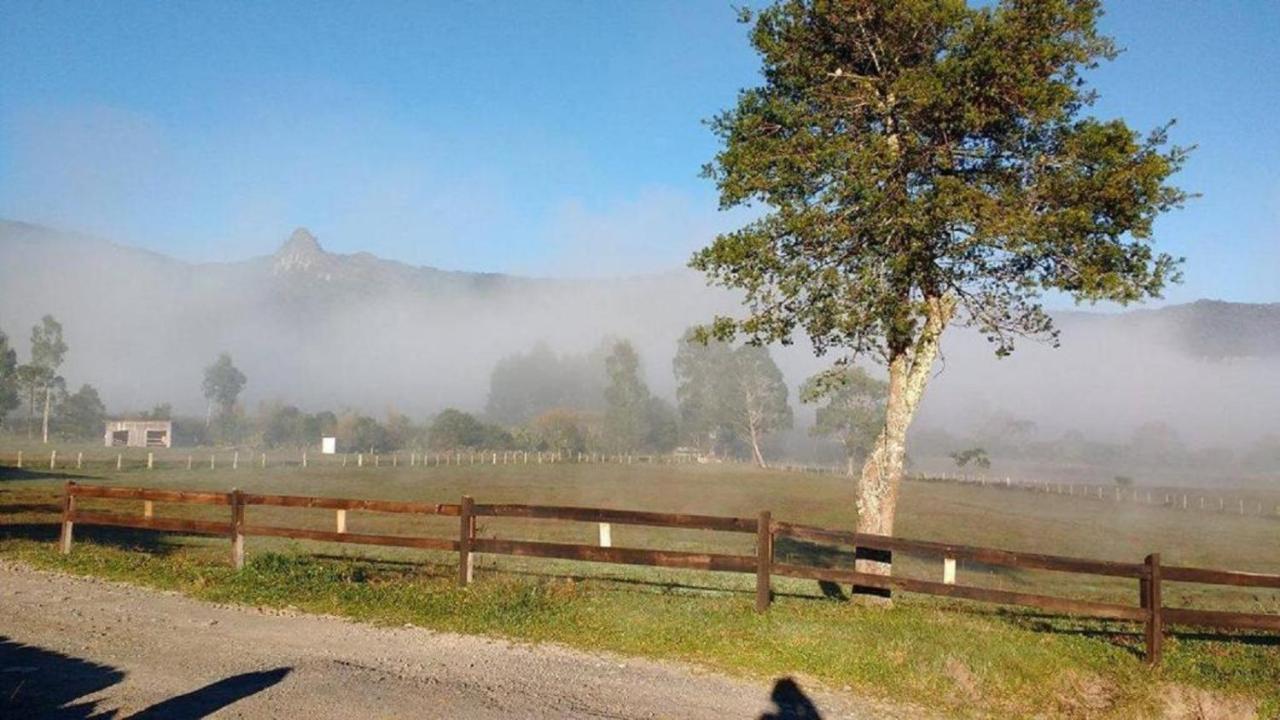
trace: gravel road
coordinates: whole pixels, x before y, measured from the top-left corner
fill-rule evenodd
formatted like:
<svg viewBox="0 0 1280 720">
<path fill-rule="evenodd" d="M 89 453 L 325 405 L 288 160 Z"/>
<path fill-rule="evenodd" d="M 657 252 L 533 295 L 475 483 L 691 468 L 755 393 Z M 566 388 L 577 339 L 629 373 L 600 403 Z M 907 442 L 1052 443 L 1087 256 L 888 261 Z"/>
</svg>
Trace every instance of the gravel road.
<svg viewBox="0 0 1280 720">
<path fill-rule="evenodd" d="M 415 627 L 383 628 L 333 618 L 222 606 L 123 584 L 36 571 L 20 564 L 0 562 L 0 717 L 121 718 L 184 718 L 205 716 L 296 719 L 385 717 L 480 718 L 869 718 L 906 717 L 901 711 L 812 688 L 812 683 L 752 682 L 681 665 L 429 631 Z"/>
</svg>

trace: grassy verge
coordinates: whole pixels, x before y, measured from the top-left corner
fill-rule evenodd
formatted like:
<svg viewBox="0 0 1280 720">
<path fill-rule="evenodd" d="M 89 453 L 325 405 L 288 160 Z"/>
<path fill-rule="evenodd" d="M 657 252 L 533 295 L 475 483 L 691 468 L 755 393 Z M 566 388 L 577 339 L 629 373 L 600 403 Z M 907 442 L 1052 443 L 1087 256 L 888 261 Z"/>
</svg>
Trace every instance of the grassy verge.
<svg viewBox="0 0 1280 720">
<path fill-rule="evenodd" d="M 915 703 L 955 716 L 1151 717 L 1186 712 L 1186 717 L 1234 717 L 1255 710 L 1265 717 L 1280 717 L 1280 649 L 1276 645 L 1182 636 L 1170 639 L 1164 669 L 1153 673 L 1142 663 L 1137 626 L 1068 621 L 907 596 L 890 610 L 857 607 L 849 603 L 783 595 L 766 616 L 753 613 L 750 593 L 727 590 L 692 592 L 677 584 L 634 585 L 599 579 L 531 578 L 488 568 L 468 590 L 454 586 L 452 566 L 314 557 L 299 549 L 257 553 L 240 574 L 225 565 L 225 548 L 197 543 L 142 550 L 116 544 L 79 543 L 71 557 L 60 556 L 48 541 L 8 537 L 0 541 L 0 554 L 46 569 L 110 578 L 180 592 L 205 600 L 333 614 L 381 624 L 411 623 L 430 628 L 695 662 L 725 671 L 766 678 L 793 674 L 876 698 Z"/>
</svg>

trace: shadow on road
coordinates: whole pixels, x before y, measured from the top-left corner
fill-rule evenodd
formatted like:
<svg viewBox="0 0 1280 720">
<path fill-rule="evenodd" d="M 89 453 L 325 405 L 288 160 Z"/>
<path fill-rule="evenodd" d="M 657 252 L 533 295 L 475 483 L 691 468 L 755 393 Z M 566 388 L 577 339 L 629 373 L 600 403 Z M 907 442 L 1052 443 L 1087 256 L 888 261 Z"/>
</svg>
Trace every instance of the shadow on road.
<svg viewBox="0 0 1280 720">
<path fill-rule="evenodd" d="M 18 718 L 56 718 L 67 720 L 107 719 L 116 717 L 114 711 L 99 712 L 96 701 L 77 703 L 78 698 L 102 691 L 123 679 L 124 674 L 121 670 L 57 652 L 25 644 L 0 636 L 0 716 Z"/>
<path fill-rule="evenodd" d="M 59 720 L 113 720 L 118 717 L 119 710 L 103 710 L 98 707 L 100 700 L 79 701 L 80 699 L 106 690 L 124 679 L 125 673 L 120 669 L 20 642 L 0 635 L 0 718 L 49 718 Z M 165 700 L 129 717 L 147 720 L 158 720 L 170 718 L 203 718 L 236 702 L 273 686 L 290 674 L 292 668 L 283 667 L 271 670 L 245 673 L 228 677 L 188 693 Z"/>
<path fill-rule="evenodd" d="M 159 720 L 183 718 L 203 718 L 236 702 L 277 684 L 291 673 L 291 668 L 284 667 L 271 670 L 246 673 L 229 677 L 196 690 L 159 703 L 129 717 L 133 720 Z"/>
<path fill-rule="evenodd" d="M 778 679 L 769 697 L 775 706 L 775 710 L 761 715 L 759 720 L 822 720 L 822 716 L 815 705 L 804 693 L 793 679 L 788 677 Z"/>
</svg>

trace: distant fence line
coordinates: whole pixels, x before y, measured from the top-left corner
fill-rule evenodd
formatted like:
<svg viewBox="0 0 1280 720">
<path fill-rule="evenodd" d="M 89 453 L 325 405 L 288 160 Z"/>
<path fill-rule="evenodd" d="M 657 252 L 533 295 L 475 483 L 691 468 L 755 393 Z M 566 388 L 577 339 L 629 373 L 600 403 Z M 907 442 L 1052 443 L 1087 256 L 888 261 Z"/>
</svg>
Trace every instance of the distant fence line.
<svg viewBox="0 0 1280 720">
<path fill-rule="evenodd" d="M 43 469 L 84 469 L 87 464 L 125 470 L 166 468 L 187 470 L 250 467 L 264 468 L 321 466 L 326 467 L 372 467 L 533 464 L 571 463 L 584 464 L 677 464 L 699 462 L 694 456 L 682 454 L 658 454 L 504 450 L 475 450 L 419 451 L 380 453 L 349 452 L 328 454 L 303 451 L 229 449 L 183 454 L 179 451 L 147 451 L 144 457 L 139 451 L 110 453 L 60 452 L 56 449 L 34 453 L 19 451 L 0 456 L 0 464 L 11 464 L 18 468 Z"/>
<path fill-rule="evenodd" d="M 123 471 L 165 469 L 205 470 L 250 468 L 315 467 L 363 468 L 533 464 L 662 464 L 736 463 L 719 459 L 711 460 L 689 453 L 658 454 L 466 449 L 380 453 L 346 453 L 324 454 L 307 451 L 237 449 L 184 454 L 179 450 L 118 452 L 110 453 L 61 452 L 55 448 L 47 452 L 0 454 L 0 465 L 11 464 L 18 468 L 58 470 L 82 470 L 89 466 Z M 1086 500 L 1123 503 L 1181 511 L 1209 512 L 1219 514 L 1280 518 L 1280 500 L 1238 495 L 1222 495 L 1191 489 L 1129 485 L 1018 480 L 942 473 L 908 475 L 908 481 L 931 483 L 948 483 L 1003 490 L 1032 492 Z M 844 475 L 844 467 L 781 463 L 768 466 L 773 470 L 824 475 Z"/>
<path fill-rule="evenodd" d="M 772 576 L 821 580 L 1006 605 L 1031 607 L 1059 614 L 1143 623 L 1147 658 L 1151 664 L 1159 664 L 1166 624 L 1280 632 L 1280 615 L 1213 611 L 1168 607 L 1162 603 L 1163 583 L 1176 582 L 1280 589 L 1280 576 L 1162 565 L 1159 553 L 1149 554 L 1141 563 L 1105 561 L 870 535 L 777 521 L 767 509 L 754 518 L 662 513 L 601 508 L 510 504 L 479 504 L 465 494 L 457 504 L 258 494 L 83 485 L 67 482 L 62 496 L 59 546 L 63 555 L 71 552 L 76 524 L 115 526 L 227 537 L 231 544 L 231 562 L 236 569 L 243 568 L 246 537 L 260 536 L 458 552 L 458 584 L 465 586 L 473 580 L 475 554 L 492 554 L 756 574 L 756 612 L 766 612 L 772 602 Z M 1137 580 L 1139 592 L 1139 606 L 1008 591 L 955 583 L 956 560 L 1020 569 L 1034 569 Z M 851 548 L 846 558 L 875 554 L 881 562 L 891 563 L 893 552 L 943 559 L 943 582 L 867 573 L 853 569 L 776 561 L 775 541 L 779 536 L 833 550 Z M 755 553 L 748 555 L 613 547 L 604 528 L 611 523 L 755 535 Z M 515 518 L 600 523 L 600 545 L 593 545 L 476 537 L 476 517 Z M 354 533 L 347 531 L 347 511 L 458 517 L 456 538 Z M 256 524 L 246 519 L 246 509 L 255 506 L 332 509 L 335 513 L 335 531 Z M 154 503 L 220 505 L 230 510 L 226 521 L 155 517 Z M 80 509 L 79 499 L 143 502 L 141 515 Z"/>
<path fill-rule="evenodd" d="M 910 479 L 920 482 L 953 483 L 1002 490 L 1030 492 L 1086 500 L 1162 508 L 1181 511 L 1198 511 L 1245 516 L 1280 517 L 1280 501 L 1240 495 L 1226 496 L 1184 488 L 1110 484 L 1013 480 L 1009 477 L 1002 479 L 982 477 L 916 475 Z"/>
</svg>

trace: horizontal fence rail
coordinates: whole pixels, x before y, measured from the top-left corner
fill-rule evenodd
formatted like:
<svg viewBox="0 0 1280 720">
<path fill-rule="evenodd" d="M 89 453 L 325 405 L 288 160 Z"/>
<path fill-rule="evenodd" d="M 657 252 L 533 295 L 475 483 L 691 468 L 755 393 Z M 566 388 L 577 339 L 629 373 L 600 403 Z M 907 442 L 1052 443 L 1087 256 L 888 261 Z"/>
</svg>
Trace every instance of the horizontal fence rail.
<svg viewBox="0 0 1280 720">
<path fill-rule="evenodd" d="M 893 590 L 1004 605 L 1030 607 L 1054 613 L 1143 624 L 1148 661 L 1159 664 L 1166 623 L 1234 630 L 1280 631 L 1280 615 L 1258 614 L 1165 607 L 1162 601 L 1164 581 L 1280 589 L 1280 576 L 1213 569 L 1161 565 L 1159 554 L 1148 555 L 1142 563 L 1115 562 L 856 533 L 774 520 L 768 510 L 753 518 L 667 513 L 583 507 L 515 504 L 477 504 L 467 495 L 457 504 L 244 493 L 236 489 L 226 493 L 83 485 L 67 482 L 62 499 L 61 552 L 70 553 L 75 523 L 220 536 L 231 540 L 233 566 L 242 568 L 246 535 L 457 552 L 459 584 L 472 582 L 474 554 L 487 554 L 756 574 L 756 610 L 764 612 L 772 601 L 772 576 L 846 583 L 886 591 Z M 955 584 L 954 571 L 956 560 L 1006 568 L 1042 570 L 1137 580 L 1140 603 L 1136 606 Z M 836 548 L 877 551 L 876 559 L 891 563 L 892 554 L 944 558 L 944 582 L 867 572 L 856 569 L 776 562 L 774 544 L 779 537 Z M 756 534 L 754 555 L 612 547 L 608 529 L 612 523 L 664 528 Z M 476 517 L 511 518 L 596 523 L 600 525 L 600 545 L 476 537 Z M 352 533 L 346 530 L 347 511 L 459 518 L 457 538 Z M 244 520 L 248 506 L 331 510 L 336 514 L 334 531 L 255 524 Z M 225 506 L 230 511 L 226 521 L 156 518 L 153 513 L 155 503 Z M 143 516 L 78 509 L 77 500 L 84 498 L 111 501 L 143 501 Z"/>
</svg>

